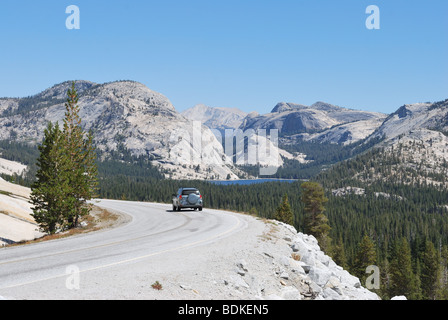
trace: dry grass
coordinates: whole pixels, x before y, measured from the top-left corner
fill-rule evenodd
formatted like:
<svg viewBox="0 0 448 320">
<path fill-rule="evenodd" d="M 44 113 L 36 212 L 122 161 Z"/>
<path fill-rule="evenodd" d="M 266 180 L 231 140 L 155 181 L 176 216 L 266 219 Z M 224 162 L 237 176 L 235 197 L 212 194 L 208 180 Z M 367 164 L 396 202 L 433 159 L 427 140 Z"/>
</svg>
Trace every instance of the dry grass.
<svg viewBox="0 0 448 320">
<path fill-rule="evenodd" d="M 262 235 L 258 236 L 263 240 L 266 241 L 270 241 L 274 239 L 278 239 L 278 237 L 276 234 L 279 230 L 277 224 L 276 224 L 272 221 L 262 218 L 262 221 L 266 224 L 267 230 L 264 231 Z"/>
<path fill-rule="evenodd" d="M 102 208 L 96 207 L 92 210 L 92 214 L 88 217 L 94 220 L 90 223 L 92 223 L 92 228 L 96 230 L 112 227 L 117 220 L 120 219 L 118 215 L 112 212 Z"/>
</svg>

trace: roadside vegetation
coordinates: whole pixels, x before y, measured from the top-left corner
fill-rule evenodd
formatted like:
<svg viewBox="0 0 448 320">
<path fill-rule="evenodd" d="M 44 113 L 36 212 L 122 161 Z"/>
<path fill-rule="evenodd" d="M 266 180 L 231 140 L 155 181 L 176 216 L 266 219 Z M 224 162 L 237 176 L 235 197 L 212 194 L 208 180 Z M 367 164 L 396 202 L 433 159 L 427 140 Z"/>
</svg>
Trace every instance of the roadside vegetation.
<svg viewBox="0 0 448 320">
<path fill-rule="evenodd" d="M 58 123 L 54 124 L 49 122 L 44 134 L 44 139 L 38 147 L 40 153 L 37 162 L 37 168 L 36 179 L 31 186 L 31 200 L 34 218 L 43 232 L 50 234 L 78 227 L 81 218 L 89 215 L 93 205 L 86 203 L 96 195 L 97 179 L 96 154 L 93 145 L 93 132 L 86 134 L 81 127 L 81 120 L 79 116 L 78 96 L 73 82 L 72 87 L 67 93 L 66 111 L 62 129 Z"/>
</svg>

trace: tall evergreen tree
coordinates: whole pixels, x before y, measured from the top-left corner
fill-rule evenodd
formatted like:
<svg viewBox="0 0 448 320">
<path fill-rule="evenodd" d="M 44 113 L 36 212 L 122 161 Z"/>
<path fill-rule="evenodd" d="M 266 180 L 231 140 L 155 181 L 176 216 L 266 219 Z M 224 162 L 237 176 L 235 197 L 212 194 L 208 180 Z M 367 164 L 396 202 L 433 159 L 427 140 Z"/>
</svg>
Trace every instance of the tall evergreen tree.
<svg viewBox="0 0 448 320">
<path fill-rule="evenodd" d="M 329 236 L 330 228 L 328 219 L 324 213 L 325 209 L 324 205 L 328 200 L 325 196 L 323 187 L 319 184 L 315 182 L 305 182 L 301 184 L 302 194 L 302 201 L 304 204 L 304 229 L 305 233 L 315 236 L 319 243 L 323 251 L 327 251 L 330 249 L 331 239 Z"/>
<path fill-rule="evenodd" d="M 390 299 L 389 293 L 390 293 L 389 289 L 390 285 L 390 265 L 388 259 L 383 259 L 385 260 L 380 261 L 379 265 L 380 271 L 380 288 L 377 292 L 378 295 L 384 299 Z"/>
<path fill-rule="evenodd" d="M 408 299 L 413 300 L 420 298 L 420 294 L 417 279 L 412 270 L 411 257 L 411 250 L 408 241 L 404 237 L 396 242 L 390 265 L 390 276 L 389 295 L 390 297 L 402 295 L 406 296 Z"/>
<path fill-rule="evenodd" d="M 422 255 L 421 268 L 421 273 L 420 278 L 421 280 L 422 298 L 426 300 L 435 300 L 439 292 L 440 286 L 440 265 L 439 256 L 437 251 L 431 241 L 426 241 L 425 250 Z"/>
<path fill-rule="evenodd" d="M 441 277 L 440 284 L 441 288 L 440 290 L 439 299 L 446 300 L 448 300 L 448 246 L 444 245 L 441 250 Z"/>
<path fill-rule="evenodd" d="M 93 133 L 90 131 L 86 140 L 84 137 L 85 133 L 81 125 L 81 119 L 79 115 L 78 95 L 75 86 L 74 81 L 71 88 L 67 93 L 66 111 L 64 121 L 64 132 L 63 134 L 68 153 L 67 154 L 68 160 L 71 165 L 69 178 L 70 182 L 71 190 L 68 195 L 72 200 L 74 205 L 71 209 L 66 211 L 66 220 L 70 229 L 78 225 L 79 218 L 89 214 L 92 206 L 87 204 L 87 201 L 92 199 L 96 193 L 97 179 L 96 154 L 93 145 Z"/>
<path fill-rule="evenodd" d="M 376 250 L 375 245 L 368 235 L 365 235 L 362 240 L 358 247 L 358 249 L 354 260 L 353 269 L 354 275 L 360 279 L 364 284 L 367 277 L 366 270 L 368 266 L 375 265 L 377 260 Z"/>
<path fill-rule="evenodd" d="M 62 133 L 58 124 L 54 125 L 50 122 L 45 130 L 42 143 L 39 147 L 40 154 L 37 162 L 38 170 L 36 174 L 36 179 L 31 188 L 30 203 L 34 205 L 32 215 L 40 227 L 42 231 L 51 234 L 55 233 L 64 223 L 63 213 L 68 209 L 66 195 L 70 187 L 67 174 L 67 164 L 65 154 L 65 150 L 62 138 Z"/>
<path fill-rule="evenodd" d="M 63 230 L 76 227 L 80 217 L 87 215 L 91 209 L 91 205 L 86 203 L 95 195 L 97 184 L 96 152 L 93 146 L 93 133 L 89 132 L 86 139 L 81 124 L 81 120 L 79 116 L 78 96 L 73 81 L 72 88 L 68 90 L 68 96 L 63 131 L 61 131 L 58 124 L 54 125 L 50 122 L 44 133 L 44 138 L 42 144 L 39 148 L 40 154 L 37 164 L 39 168 L 36 175 L 36 181 L 33 185 L 30 202 L 34 205 L 33 210 L 33 216 L 43 230 L 48 233 L 54 233 L 59 229 Z"/>
<path fill-rule="evenodd" d="M 285 223 L 290 225 L 294 225 L 294 216 L 289 203 L 287 194 L 285 194 L 282 199 L 282 203 L 281 204 L 276 210 L 274 217 L 277 220 Z"/>
</svg>

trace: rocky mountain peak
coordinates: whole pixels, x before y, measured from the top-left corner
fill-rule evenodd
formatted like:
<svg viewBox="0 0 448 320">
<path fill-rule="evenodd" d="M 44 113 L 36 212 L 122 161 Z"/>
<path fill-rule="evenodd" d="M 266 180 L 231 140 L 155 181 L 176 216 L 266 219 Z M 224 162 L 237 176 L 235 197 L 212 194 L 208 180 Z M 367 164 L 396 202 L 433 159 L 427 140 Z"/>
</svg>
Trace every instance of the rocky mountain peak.
<svg viewBox="0 0 448 320">
<path fill-rule="evenodd" d="M 310 108 L 328 112 L 335 111 L 339 111 L 344 108 L 339 107 L 325 102 L 319 101 L 310 106 Z"/>
<path fill-rule="evenodd" d="M 346 109 L 325 102 L 319 101 L 309 106 L 301 104 L 291 103 L 280 102 L 272 109 L 271 113 L 281 113 L 290 111 L 311 110 L 317 110 L 325 112 L 335 112 L 340 111 Z"/>
<path fill-rule="evenodd" d="M 448 104 L 443 101 L 433 103 L 423 103 L 407 104 L 402 106 L 395 112 L 389 115 L 372 136 L 373 137 L 385 137 L 387 140 L 392 139 L 398 136 L 407 134 L 412 131 L 421 129 L 441 131 L 446 131 L 448 128 Z"/>
<path fill-rule="evenodd" d="M 284 112 L 296 110 L 302 108 L 310 108 L 308 107 L 300 104 L 290 103 L 280 102 L 272 109 L 271 113 L 282 113 Z"/>
<path fill-rule="evenodd" d="M 66 99 L 67 95 L 67 90 L 71 88 L 73 81 L 66 81 L 55 85 L 34 96 L 43 99 L 51 99 L 55 100 Z M 75 88 L 79 94 L 80 94 L 96 85 L 96 83 L 88 81 L 82 80 L 76 80 L 75 83 Z"/>
</svg>

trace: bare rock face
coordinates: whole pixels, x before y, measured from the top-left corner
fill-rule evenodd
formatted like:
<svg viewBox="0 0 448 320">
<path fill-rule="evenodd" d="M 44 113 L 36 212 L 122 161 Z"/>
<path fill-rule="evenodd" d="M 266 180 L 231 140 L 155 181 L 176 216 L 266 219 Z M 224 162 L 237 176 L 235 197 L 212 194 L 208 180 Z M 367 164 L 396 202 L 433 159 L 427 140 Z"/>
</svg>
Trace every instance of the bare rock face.
<svg viewBox="0 0 448 320">
<path fill-rule="evenodd" d="M 386 120 L 382 124 L 375 132 L 372 136 L 372 138 L 385 136 L 384 137 L 388 140 L 394 139 L 400 136 L 411 134 L 415 131 L 424 129 L 428 130 L 446 132 L 448 131 L 448 99 L 446 100 L 434 103 L 416 103 L 402 106 L 395 112 L 388 116 Z"/>
<path fill-rule="evenodd" d="M 178 178 L 237 178 L 231 161 L 225 156 L 222 146 L 208 128 L 199 124 L 193 138 L 194 123 L 180 115 L 165 96 L 148 88 L 140 83 L 132 81 L 120 81 L 102 84 L 97 84 L 87 81 L 77 81 L 76 86 L 79 96 L 80 115 L 83 127 L 94 132 L 96 146 L 105 156 L 123 146 L 136 156 L 145 155 L 154 158 L 154 164 L 161 167 L 167 175 Z M 9 139 L 22 142 L 37 143 L 42 140 L 45 127 L 49 121 L 62 123 L 65 113 L 65 102 L 67 89 L 71 87 L 71 82 L 64 82 L 31 97 L 25 98 L 0 99 L 0 139 Z"/>
<path fill-rule="evenodd" d="M 281 102 L 274 107 L 271 113 L 263 115 L 250 115 L 245 118 L 240 128 L 243 129 L 253 128 L 277 129 L 283 134 L 289 135 L 294 134 L 319 132 L 340 125 L 360 121 L 374 120 L 381 118 L 385 119 L 385 115 L 378 113 L 365 111 L 353 110 L 336 106 L 322 102 L 317 102 L 310 106 L 298 104 Z"/>
<path fill-rule="evenodd" d="M 324 142 L 345 145 L 359 141 L 367 137 L 375 131 L 383 122 L 387 115 L 380 113 L 348 109 L 340 107 L 323 102 L 317 102 L 309 106 L 298 104 L 281 102 L 276 105 L 270 113 L 262 115 L 254 114 L 247 115 L 243 120 L 240 129 L 277 129 L 283 136 L 282 141 L 286 144 L 294 144 L 303 140 L 308 141 Z"/>
</svg>

